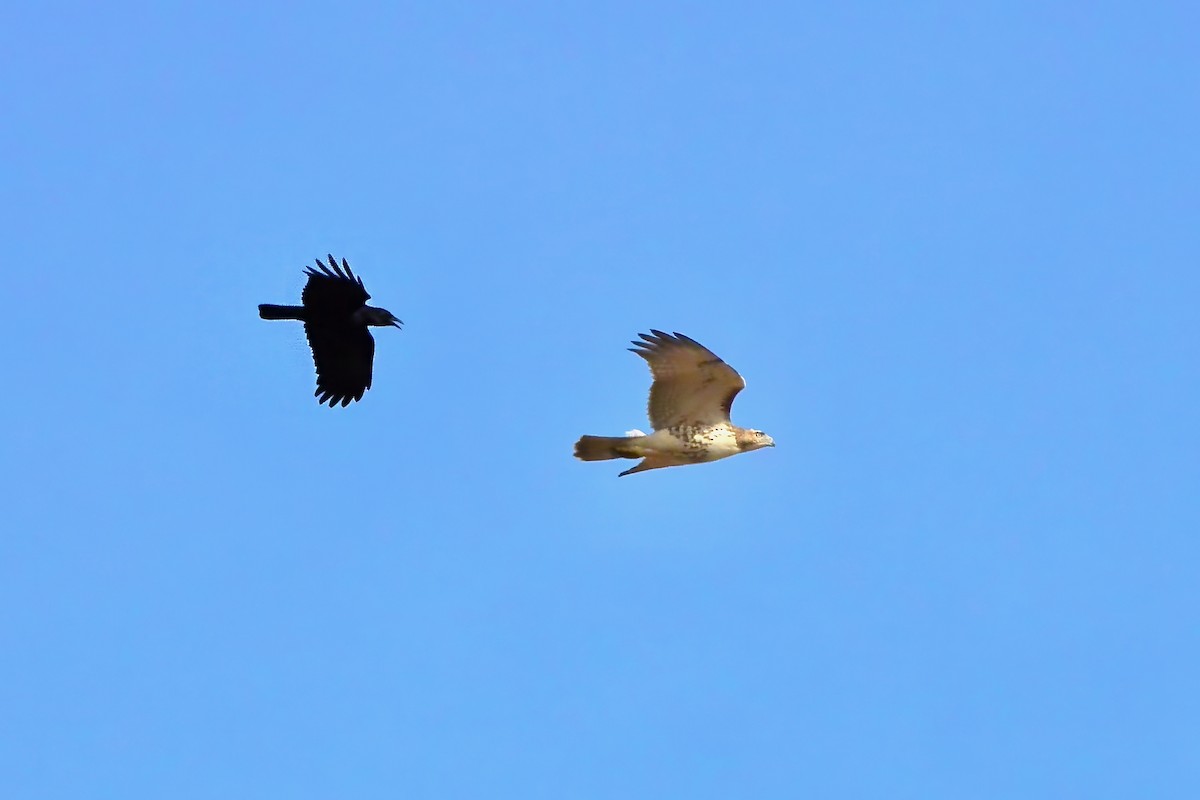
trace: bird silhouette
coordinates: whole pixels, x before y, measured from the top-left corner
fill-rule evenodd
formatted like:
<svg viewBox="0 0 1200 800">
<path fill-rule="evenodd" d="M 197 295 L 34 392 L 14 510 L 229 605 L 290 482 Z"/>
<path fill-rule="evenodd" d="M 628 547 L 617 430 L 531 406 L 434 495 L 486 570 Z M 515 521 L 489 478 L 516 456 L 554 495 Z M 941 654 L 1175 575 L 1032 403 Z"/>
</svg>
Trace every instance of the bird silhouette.
<svg viewBox="0 0 1200 800">
<path fill-rule="evenodd" d="M 361 278 L 353 274 L 345 258 L 340 263 L 330 254 L 327 265 L 317 258 L 317 269 L 309 267 L 305 270 L 308 280 L 303 291 L 300 306 L 259 304 L 259 315 L 264 320 L 302 320 L 317 372 L 317 387 L 314 393 L 319 403 L 344 406 L 361 399 L 372 383 L 375 342 L 368 328 L 372 326 L 402 326 L 401 321 L 385 309 L 365 305 L 370 296 L 364 287 Z"/>
</svg>

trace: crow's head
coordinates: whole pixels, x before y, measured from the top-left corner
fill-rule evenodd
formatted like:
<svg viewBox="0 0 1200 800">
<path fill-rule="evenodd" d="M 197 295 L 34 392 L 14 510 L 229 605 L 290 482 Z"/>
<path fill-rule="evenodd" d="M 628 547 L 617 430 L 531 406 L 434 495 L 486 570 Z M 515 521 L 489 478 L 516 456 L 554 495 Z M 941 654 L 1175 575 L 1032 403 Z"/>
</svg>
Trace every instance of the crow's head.
<svg viewBox="0 0 1200 800">
<path fill-rule="evenodd" d="M 357 314 L 360 321 L 369 326 L 394 326 L 398 328 L 402 328 L 402 322 L 386 309 L 368 306 L 364 306 Z"/>
</svg>

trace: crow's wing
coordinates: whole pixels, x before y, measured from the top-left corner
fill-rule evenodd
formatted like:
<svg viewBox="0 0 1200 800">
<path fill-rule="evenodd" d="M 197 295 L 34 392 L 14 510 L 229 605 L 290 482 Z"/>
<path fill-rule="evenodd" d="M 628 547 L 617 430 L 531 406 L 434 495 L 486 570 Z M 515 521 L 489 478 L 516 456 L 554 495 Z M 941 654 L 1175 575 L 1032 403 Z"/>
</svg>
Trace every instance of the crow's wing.
<svg viewBox="0 0 1200 800">
<path fill-rule="evenodd" d="M 308 281 L 302 293 L 302 302 L 305 307 L 314 311 L 321 316 L 327 317 L 344 315 L 348 316 L 362 307 L 370 297 L 363 285 L 361 278 L 354 275 L 345 259 L 339 265 L 332 255 L 328 255 L 328 265 L 317 259 L 317 270 L 309 266 L 305 271 Z"/>
<path fill-rule="evenodd" d="M 310 321 L 305 324 L 305 331 L 312 352 L 317 374 L 317 388 L 314 394 L 320 403 L 327 403 L 332 407 L 338 404 L 345 406 L 352 401 L 360 400 L 367 389 L 371 388 L 375 345 L 374 339 L 365 326 L 336 325 Z"/>
</svg>

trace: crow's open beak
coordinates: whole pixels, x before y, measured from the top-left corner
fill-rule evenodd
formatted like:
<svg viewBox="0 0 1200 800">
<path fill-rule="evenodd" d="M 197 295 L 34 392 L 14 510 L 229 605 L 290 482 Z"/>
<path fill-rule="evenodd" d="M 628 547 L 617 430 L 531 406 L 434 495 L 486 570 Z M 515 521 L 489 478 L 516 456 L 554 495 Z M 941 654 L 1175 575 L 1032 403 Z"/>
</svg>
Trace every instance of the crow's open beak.
<svg viewBox="0 0 1200 800">
<path fill-rule="evenodd" d="M 402 321 L 399 320 L 394 318 L 390 324 L 393 326 L 398 328 L 402 328 Z"/>
</svg>

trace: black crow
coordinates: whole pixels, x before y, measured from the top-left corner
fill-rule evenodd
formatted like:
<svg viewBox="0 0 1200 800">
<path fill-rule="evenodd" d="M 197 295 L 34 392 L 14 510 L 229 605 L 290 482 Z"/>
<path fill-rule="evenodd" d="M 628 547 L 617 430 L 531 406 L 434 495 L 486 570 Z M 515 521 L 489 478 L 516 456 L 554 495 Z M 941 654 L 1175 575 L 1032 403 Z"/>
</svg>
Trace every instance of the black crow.
<svg viewBox="0 0 1200 800">
<path fill-rule="evenodd" d="M 302 306 L 259 304 L 260 317 L 269 320 L 302 320 L 317 371 L 317 388 L 314 393 L 319 403 L 344 406 L 361 399 L 365 391 L 371 387 L 375 342 L 367 326 L 401 326 L 402 322 L 387 310 L 365 305 L 370 296 L 365 289 L 361 278 L 354 275 L 344 258 L 339 266 L 333 255 L 328 255 L 328 266 L 317 259 L 318 270 L 309 267 L 305 270 L 308 280 L 302 293 Z"/>
</svg>

